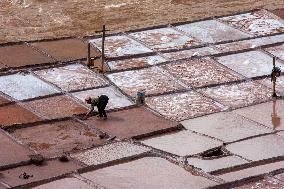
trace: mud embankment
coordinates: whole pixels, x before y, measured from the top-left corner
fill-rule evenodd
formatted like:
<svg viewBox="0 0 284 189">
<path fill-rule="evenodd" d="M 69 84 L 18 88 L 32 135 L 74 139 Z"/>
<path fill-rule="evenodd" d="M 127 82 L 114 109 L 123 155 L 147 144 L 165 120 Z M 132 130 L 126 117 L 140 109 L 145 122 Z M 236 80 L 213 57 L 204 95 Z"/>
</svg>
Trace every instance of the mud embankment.
<svg viewBox="0 0 284 189">
<path fill-rule="evenodd" d="M 284 8 L 284 0 L 276 0 L 272 1 L 268 0 L 229 0 L 225 1 L 217 0 L 158 0 L 104 0 L 66 0 L 62 1 L 56 0 L 0 0 L 0 43 L 23 40 L 29 40 L 47 38 L 51 38 L 67 36 L 79 36 L 94 35 L 96 30 L 101 29 L 102 25 L 106 24 L 108 28 L 113 32 L 124 31 L 132 29 L 148 27 L 155 25 L 165 24 L 183 21 L 188 21 L 200 19 L 208 17 L 235 13 L 258 8 L 265 8 L 271 10 Z"/>
</svg>

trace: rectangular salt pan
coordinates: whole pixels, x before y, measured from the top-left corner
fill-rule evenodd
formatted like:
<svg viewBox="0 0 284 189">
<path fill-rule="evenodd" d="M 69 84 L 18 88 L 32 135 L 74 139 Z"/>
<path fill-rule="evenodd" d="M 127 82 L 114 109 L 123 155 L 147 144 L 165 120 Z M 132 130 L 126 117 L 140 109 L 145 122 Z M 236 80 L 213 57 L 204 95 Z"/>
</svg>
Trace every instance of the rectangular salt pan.
<svg viewBox="0 0 284 189">
<path fill-rule="evenodd" d="M 76 187 L 78 189 L 93 189 L 95 188 L 91 185 L 89 185 L 83 181 L 79 179 L 73 178 L 65 178 L 63 179 L 62 179 L 54 181 L 38 186 L 34 187 L 33 189 L 66 189 L 70 189 Z"/>
<path fill-rule="evenodd" d="M 108 82 L 104 80 L 101 76 L 94 72 L 93 72 L 86 67 L 82 65 L 78 64 L 72 64 L 72 65 L 44 70 L 36 71 L 35 73 L 42 78 L 56 85 L 62 89 L 66 91 L 76 90 L 81 89 L 87 88 L 104 86 L 108 84 Z"/>
<path fill-rule="evenodd" d="M 230 182 L 244 179 L 253 178 L 262 175 L 268 175 L 269 173 L 279 169 L 279 168 L 284 166 L 284 161 L 279 161 L 277 162 L 269 163 L 262 165 L 252 167 L 248 167 L 248 168 L 223 174 L 217 176 L 227 182 Z M 265 185 L 260 183 L 258 183 L 255 185 L 256 187 L 249 185 L 250 186 L 245 185 L 245 186 L 238 188 L 234 188 L 237 189 L 262 189 L 276 189 L 283 188 L 282 186 L 280 187 L 273 186 L 271 181 L 270 180 L 269 185 Z"/>
<path fill-rule="evenodd" d="M 219 22 L 215 20 L 205 20 L 207 21 L 196 22 L 189 24 L 177 26 L 178 29 L 183 31 L 203 42 L 208 43 L 213 43 L 222 41 L 235 40 L 249 37 L 252 35 L 249 35 L 234 28 Z"/>
<path fill-rule="evenodd" d="M 187 119 L 194 117 L 221 111 L 224 107 L 218 103 L 199 94 L 193 91 L 189 91 L 191 92 L 174 94 L 146 98 L 146 104 L 152 109 L 156 111 L 167 118 L 179 121 Z"/>
<path fill-rule="evenodd" d="M 131 55 L 138 54 L 147 53 L 152 52 L 152 50 L 139 43 L 132 39 L 126 36 L 113 36 L 109 37 L 106 37 L 105 46 L 105 53 L 107 57 L 115 57 Z M 91 43 L 96 47 L 100 49 L 101 51 L 101 39 L 99 38 L 100 39 L 95 39 L 88 41 Z"/>
<path fill-rule="evenodd" d="M 265 49 L 266 51 L 283 60 L 284 62 L 284 44 L 283 44 L 279 46 L 276 46 Z M 284 42 L 284 39 L 283 40 Z"/>
<path fill-rule="evenodd" d="M 212 139 L 208 137 L 196 134 L 189 131 L 179 131 L 181 132 L 173 133 L 169 134 L 151 138 L 143 141 L 141 142 L 144 144 L 163 151 L 180 156 L 185 156 L 198 154 L 208 150 L 211 149 L 218 147 L 222 145 L 222 142 L 217 140 Z"/>
<path fill-rule="evenodd" d="M 223 85 L 215 87 L 208 88 L 204 88 L 199 90 L 198 91 L 210 97 L 223 104 L 234 108 L 241 107 L 253 104 L 258 103 L 264 102 L 270 99 L 271 95 L 271 90 L 267 88 L 266 87 L 254 82 L 245 82 L 236 84 L 228 85 Z"/>
<path fill-rule="evenodd" d="M 268 11 L 262 10 L 259 11 L 231 16 L 220 18 L 218 19 L 220 20 L 233 25 L 251 34 L 258 36 L 271 34 L 283 32 L 284 30 L 284 22 L 280 19 Z"/>
<path fill-rule="evenodd" d="M 284 96 L 284 77 L 283 75 L 279 77 L 278 77 L 276 81 L 276 93 L 281 96 L 281 95 Z M 257 82 L 258 82 L 272 89 L 273 89 L 273 82 L 272 82 L 270 77 L 260 80 L 257 80 Z"/>
<path fill-rule="evenodd" d="M 170 75 L 163 69 L 156 67 L 150 67 L 152 68 L 147 68 L 138 70 L 128 71 L 110 74 L 106 76 L 126 93 L 131 96 L 135 96 L 138 90 L 145 90 L 146 94 L 158 94 L 163 93 L 169 91 L 173 91 L 181 89 L 185 89 L 184 88 L 180 83 L 179 84 L 175 78 Z"/>
<path fill-rule="evenodd" d="M 139 189 L 179 189 L 192 188 L 197 189 L 206 188 L 210 186 L 216 185 L 216 183 L 202 176 L 194 175 L 180 167 L 162 158 L 154 157 L 146 157 L 137 160 L 124 163 L 112 166 L 107 167 L 93 171 L 82 174 L 82 176 L 99 184 L 107 188 L 116 189 L 128 189 L 132 188 Z"/>
<path fill-rule="evenodd" d="M 257 105 L 244 108 L 235 110 L 234 113 L 235 113 L 261 124 L 264 126 L 268 127 L 272 130 L 283 130 L 284 128 L 284 122 L 282 121 L 284 117 L 284 100 L 274 100 L 276 101 L 272 101 L 265 103 L 259 104 Z"/>
<path fill-rule="evenodd" d="M 284 34 L 280 34 L 282 35 L 278 35 L 266 37 L 257 38 L 253 39 L 240 41 L 237 42 L 227 43 L 213 46 L 218 49 L 222 52 L 226 52 L 242 50 L 247 49 L 256 48 L 264 45 L 268 45 L 276 43 L 283 42 L 284 40 Z"/>
<path fill-rule="evenodd" d="M 262 136 L 230 144 L 226 146 L 226 149 L 235 154 L 245 158 L 249 160 L 255 161 L 267 159 L 282 156 L 284 155 L 284 147 L 283 149 L 284 143 L 284 138 L 274 134 L 263 136 Z"/>
<path fill-rule="evenodd" d="M 31 101 L 25 102 L 25 105 L 29 107 L 43 116 L 54 119 L 57 118 L 70 117 L 73 115 L 86 113 L 88 110 L 83 106 L 68 96 L 64 95 L 59 95 L 61 96 L 55 96 L 47 98 L 39 99 Z"/>
<path fill-rule="evenodd" d="M 148 30 L 129 34 L 129 35 L 146 44 L 152 48 L 152 49 L 159 50 L 177 49 L 189 47 L 198 44 L 198 42 L 191 37 L 189 37 L 171 28 L 162 28 L 160 29 Z"/>
<path fill-rule="evenodd" d="M 17 130 L 12 135 L 17 138 L 32 149 L 40 153 L 46 157 L 60 156 L 66 152 L 82 150 L 93 146 L 100 145 L 106 141 L 97 138 L 96 132 L 90 129 L 86 126 L 78 122 L 70 120 L 63 121 L 55 122 L 50 124 L 46 124 L 38 125 L 34 127 L 30 127 Z"/>
<path fill-rule="evenodd" d="M 42 96 L 58 93 L 59 91 L 50 85 L 46 83 L 32 75 L 28 74 L 29 75 L 19 74 L 15 74 L 13 75 L 9 75 L 0 77 L 0 90 L 6 94 L 18 100 L 23 100 L 37 97 Z"/>
<path fill-rule="evenodd" d="M 204 56 L 218 54 L 220 51 L 211 47 L 201 47 L 203 48 L 199 48 L 188 50 L 179 51 L 175 52 L 166 53 L 162 54 L 169 59 L 172 60 L 174 60 L 188 58 L 199 56 Z"/>
<path fill-rule="evenodd" d="M 247 163 L 249 162 L 236 156 L 225 156 L 227 157 L 223 157 L 216 159 L 207 159 L 192 158 L 188 158 L 187 160 L 189 164 L 199 168 L 205 171 L 206 172 L 210 172 L 217 171 L 217 170 L 229 168 L 243 164 Z"/>
<path fill-rule="evenodd" d="M 132 108 L 108 113 L 108 122 L 103 121 L 103 122 L 95 118 L 90 118 L 84 121 L 84 123 L 101 131 L 107 133 L 111 136 L 115 136 L 119 139 L 139 138 L 148 136 L 158 132 L 163 132 L 167 130 L 178 130 L 177 123 L 172 121 L 167 120 L 142 107 L 138 108 Z"/>
<path fill-rule="evenodd" d="M 107 62 L 108 65 L 112 71 L 115 70 L 122 70 L 126 69 L 143 67 L 151 65 L 154 65 L 168 61 L 164 58 L 159 56 L 147 56 L 149 57 L 134 58 L 123 60 L 119 60 L 115 61 Z"/>
<path fill-rule="evenodd" d="M 114 160 L 118 160 L 124 158 L 134 156 L 149 151 L 149 149 L 145 147 L 135 145 L 130 143 L 124 142 L 115 142 L 117 143 L 113 143 L 105 145 L 78 153 L 71 155 L 71 157 L 80 161 L 88 165 L 97 165 L 109 162 Z"/>
<path fill-rule="evenodd" d="M 234 114 L 230 112 L 220 112 L 222 113 L 211 114 L 207 116 L 204 116 L 193 119 L 191 119 L 181 122 L 184 127 L 195 132 L 199 133 L 219 139 L 227 143 L 236 141 L 254 136 L 271 132 L 271 130 L 256 123 L 247 119 L 245 119 L 241 116 Z"/>
<path fill-rule="evenodd" d="M 167 64 L 167 65 L 163 67 L 166 69 L 172 74 L 178 78 L 182 80 L 182 82 L 190 86 L 195 87 L 199 87 L 206 86 L 214 84 L 218 84 L 242 79 L 242 77 L 235 73 L 221 66 L 210 58 L 202 58 L 204 59 L 200 59 L 189 61 L 181 61 L 177 63 Z"/>
<path fill-rule="evenodd" d="M 273 67 L 273 58 L 268 55 L 260 51 L 251 51 L 247 52 L 236 54 L 229 55 L 217 58 L 218 62 L 243 75 L 250 78 L 258 76 L 268 75 L 271 74 L 271 71 Z M 283 69 L 284 65 L 277 61 L 275 65 Z"/>
</svg>

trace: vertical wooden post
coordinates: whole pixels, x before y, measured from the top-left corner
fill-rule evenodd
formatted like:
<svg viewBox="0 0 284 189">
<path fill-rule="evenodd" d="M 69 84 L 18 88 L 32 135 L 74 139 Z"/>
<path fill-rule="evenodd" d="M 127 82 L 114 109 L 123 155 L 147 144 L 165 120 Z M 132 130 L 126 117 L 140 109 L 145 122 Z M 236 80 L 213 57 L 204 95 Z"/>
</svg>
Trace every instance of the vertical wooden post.
<svg viewBox="0 0 284 189">
<path fill-rule="evenodd" d="M 91 46 L 89 42 L 88 45 L 88 49 L 87 62 L 87 66 L 90 67 L 91 65 L 91 61 L 90 58 L 91 60 L 90 56 L 91 58 L 90 52 L 91 54 L 90 50 L 91 52 Z"/>
<path fill-rule="evenodd" d="M 276 65 L 276 57 L 273 57 L 273 69 L 275 69 Z"/>
<path fill-rule="evenodd" d="M 103 24 L 103 29 L 100 31 L 96 31 L 97 33 L 100 32 L 101 33 L 102 31 L 102 48 L 101 46 L 102 50 L 102 59 L 101 66 L 101 70 L 103 73 L 103 69 L 105 60 L 105 39 L 106 31 L 108 31 L 110 30 L 106 30 L 105 24 L 104 26 Z"/>
<path fill-rule="evenodd" d="M 103 69 L 104 64 L 105 60 L 105 47 L 104 49 L 105 41 L 105 31 L 106 33 L 105 25 L 103 25 L 102 36 L 102 57 L 101 68 L 102 72 L 104 72 Z"/>
<path fill-rule="evenodd" d="M 276 81 L 273 81 L 273 97 L 277 97 L 276 90 Z"/>
<path fill-rule="evenodd" d="M 275 71 L 276 65 L 276 57 L 273 57 L 273 70 L 272 75 L 273 79 L 272 77 L 273 85 L 273 93 L 272 97 L 277 97 L 276 90 L 276 77 L 273 72 Z"/>
</svg>

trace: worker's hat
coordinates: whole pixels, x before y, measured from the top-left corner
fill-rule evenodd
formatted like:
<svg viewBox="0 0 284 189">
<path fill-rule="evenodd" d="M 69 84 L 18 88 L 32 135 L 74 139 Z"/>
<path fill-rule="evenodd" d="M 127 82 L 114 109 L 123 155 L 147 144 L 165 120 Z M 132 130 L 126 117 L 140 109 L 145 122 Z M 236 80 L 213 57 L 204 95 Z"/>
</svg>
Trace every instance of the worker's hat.
<svg viewBox="0 0 284 189">
<path fill-rule="evenodd" d="M 85 99 L 85 102 L 87 102 L 91 101 L 91 97 L 89 96 L 88 95 Z"/>
</svg>

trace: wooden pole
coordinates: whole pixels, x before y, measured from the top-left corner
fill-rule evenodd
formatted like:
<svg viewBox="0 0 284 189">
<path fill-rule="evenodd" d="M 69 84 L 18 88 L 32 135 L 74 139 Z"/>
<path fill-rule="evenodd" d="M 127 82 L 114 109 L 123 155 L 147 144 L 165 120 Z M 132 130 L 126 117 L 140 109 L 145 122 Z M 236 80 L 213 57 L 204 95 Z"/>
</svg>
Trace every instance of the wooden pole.
<svg viewBox="0 0 284 189">
<path fill-rule="evenodd" d="M 102 57 L 101 66 L 101 70 L 103 73 L 103 68 L 105 61 L 105 39 L 106 31 L 108 31 L 110 30 L 106 30 L 105 24 L 104 26 L 103 24 L 103 29 L 101 31 L 97 31 L 95 32 L 99 33 L 97 32 L 102 33 L 102 48 L 101 46 L 102 50 Z"/>
<path fill-rule="evenodd" d="M 277 97 L 276 90 L 276 81 L 273 81 L 273 97 Z"/>
<path fill-rule="evenodd" d="M 276 77 L 272 72 L 273 81 L 272 79 L 273 83 L 273 93 L 272 97 L 277 97 L 276 90 Z M 276 57 L 273 57 L 273 73 L 275 71 L 276 63 Z"/>
<path fill-rule="evenodd" d="M 103 69 L 105 58 L 105 47 L 104 49 L 105 41 L 105 31 L 106 33 L 105 25 L 103 25 L 102 36 L 102 57 L 101 68 L 102 72 L 104 72 Z"/>
<path fill-rule="evenodd" d="M 273 69 L 275 69 L 276 65 L 276 57 L 273 57 Z"/>
<path fill-rule="evenodd" d="M 90 56 L 91 46 L 89 42 L 88 45 L 88 51 L 87 62 L 87 66 L 90 67 L 91 65 L 90 57 L 91 55 Z"/>
</svg>

